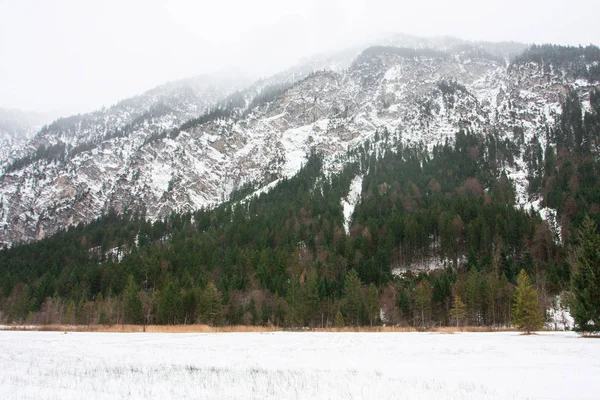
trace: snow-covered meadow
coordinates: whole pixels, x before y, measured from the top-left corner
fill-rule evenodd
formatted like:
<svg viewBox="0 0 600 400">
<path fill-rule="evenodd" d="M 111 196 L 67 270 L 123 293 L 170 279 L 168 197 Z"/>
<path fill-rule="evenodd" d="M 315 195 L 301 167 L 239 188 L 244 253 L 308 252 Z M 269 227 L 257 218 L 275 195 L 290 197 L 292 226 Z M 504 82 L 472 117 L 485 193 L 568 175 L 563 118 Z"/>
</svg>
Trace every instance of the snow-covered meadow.
<svg viewBox="0 0 600 400">
<path fill-rule="evenodd" d="M 523 336 L 513 332 L 496 333 L 238 333 L 196 334 L 24 332 L 2 331 L 0 335 L 0 399 L 114 399 L 118 398 L 161 399 L 357 399 L 361 398 L 436 399 L 595 399 L 600 391 L 600 341 L 578 337 L 571 333 L 544 333 L 534 336 Z"/>
</svg>

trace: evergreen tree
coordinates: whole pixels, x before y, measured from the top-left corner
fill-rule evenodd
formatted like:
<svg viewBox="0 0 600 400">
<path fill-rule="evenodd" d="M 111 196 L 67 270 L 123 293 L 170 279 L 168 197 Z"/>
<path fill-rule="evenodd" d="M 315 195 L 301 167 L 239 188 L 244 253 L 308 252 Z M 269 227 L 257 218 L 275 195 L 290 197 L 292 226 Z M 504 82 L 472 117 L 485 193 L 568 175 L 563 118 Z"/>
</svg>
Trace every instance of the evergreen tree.
<svg viewBox="0 0 600 400">
<path fill-rule="evenodd" d="M 313 326 L 313 320 L 318 319 L 321 324 L 321 313 L 320 304 L 318 283 L 317 279 L 316 274 L 309 274 L 305 286 L 305 310 L 309 325 Z"/>
<path fill-rule="evenodd" d="M 368 287 L 366 292 L 365 305 L 369 320 L 371 326 L 373 326 L 373 322 L 379 316 L 380 308 L 378 297 L 378 291 L 375 285 L 372 282 Z"/>
<path fill-rule="evenodd" d="M 430 314 L 431 302 L 432 299 L 431 286 L 427 279 L 422 279 L 417 285 L 415 293 L 415 305 L 420 320 L 420 324 L 423 329 L 425 328 L 426 324 L 425 325 L 426 317 Z"/>
<path fill-rule="evenodd" d="M 159 293 L 159 322 L 163 324 L 176 324 L 182 322 L 179 317 L 181 294 L 179 284 L 175 281 L 171 280 L 163 290 Z"/>
<path fill-rule="evenodd" d="M 481 277 L 479 272 L 473 267 L 469 272 L 467 281 L 466 286 L 466 303 L 471 326 L 472 325 L 479 325 L 481 321 Z"/>
<path fill-rule="evenodd" d="M 202 322 L 210 325 L 214 325 L 220 322 L 222 311 L 222 302 L 221 297 L 214 282 L 210 281 L 203 292 L 200 302 L 200 313 Z"/>
<path fill-rule="evenodd" d="M 360 323 L 360 313 L 362 304 L 361 291 L 361 282 L 355 270 L 351 269 L 346 275 L 344 288 L 345 296 L 345 307 L 347 319 L 351 323 L 356 323 L 357 327 Z"/>
<path fill-rule="evenodd" d="M 587 215 L 582 224 L 579 237 L 580 242 L 575 254 L 575 262 L 573 266 L 572 282 L 573 302 L 571 311 L 574 318 L 575 326 L 576 331 L 584 333 L 600 331 L 600 236 L 597 232 L 595 222 Z"/>
<path fill-rule="evenodd" d="M 340 310 L 338 310 L 338 311 L 335 318 L 335 327 L 339 328 L 343 328 L 345 325 L 344 318 Z"/>
<path fill-rule="evenodd" d="M 125 317 L 127 322 L 133 324 L 138 324 L 143 322 L 143 318 L 142 305 L 138 293 L 139 289 L 131 274 L 128 279 L 127 284 L 123 296 L 124 300 L 125 312 Z"/>
<path fill-rule="evenodd" d="M 517 278 L 517 286 L 514 301 L 514 305 L 513 322 L 518 328 L 528 334 L 542 327 L 543 325 L 543 319 L 539 304 L 538 294 L 532 286 L 529 277 L 526 272 L 522 269 Z"/>
<path fill-rule="evenodd" d="M 453 305 L 450 311 L 450 315 L 451 319 L 456 321 L 456 325 L 458 328 L 460 320 L 466 318 L 467 312 L 467 308 L 466 304 L 462 301 L 461 297 L 455 294 L 454 298 Z"/>
<path fill-rule="evenodd" d="M 287 322 L 289 326 L 296 327 L 303 327 L 303 297 L 300 284 L 297 278 L 292 278 L 290 286 L 287 292 L 287 301 L 289 310 L 287 314 Z"/>
</svg>

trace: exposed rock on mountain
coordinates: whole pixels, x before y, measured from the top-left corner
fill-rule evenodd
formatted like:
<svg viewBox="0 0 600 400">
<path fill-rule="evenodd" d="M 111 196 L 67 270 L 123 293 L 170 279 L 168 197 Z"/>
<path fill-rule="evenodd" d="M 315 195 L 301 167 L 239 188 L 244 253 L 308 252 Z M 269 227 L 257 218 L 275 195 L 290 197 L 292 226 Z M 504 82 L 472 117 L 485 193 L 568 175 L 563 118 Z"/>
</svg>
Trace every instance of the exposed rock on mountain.
<svg viewBox="0 0 600 400">
<path fill-rule="evenodd" d="M 376 46 L 364 50 L 347 66 L 349 52 L 342 53 L 337 63 L 327 58 L 310 66 L 317 71 L 295 80 L 304 69 L 259 82 L 235 93 L 234 89 L 244 86 L 194 81 L 166 85 L 120 103 L 108 109 L 58 120 L 44 128 L 24 146 L 3 160 L 0 182 L 0 245 L 39 239 L 69 225 L 90 221 L 113 208 L 118 212 L 128 209 L 143 210 L 150 219 L 160 218 L 174 211 L 185 211 L 216 204 L 228 198 L 232 191 L 246 185 L 258 189 L 297 172 L 312 148 L 322 152 L 329 171 L 339 170 L 349 149 L 369 141 L 374 152 L 382 152 L 399 142 L 418 144 L 432 148 L 434 144 L 452 141 L 459 128 L 475 131 L 523 148 L 535 138 L 544 149 L 548 130 L 553 125 L 568 94 L 575 93 L 586 107 L 590 107 L 590 91 L 599 84 L 594 73 L 585 74 L 569 65 L 550 65 L 536 59 L 532 52 L 510 63 L 509 56 L 523 46 L 516 44 L 471 44 L 446 38 L 441 46 L 431 42 L 408 43 L 411 47 Z M 524 152 L 517 152 L 519 156 L 501 166 L 516 183 L 519 204 L 530 204 L 528 189 L 528 167 L 523 159 Z M 593 72 L 599 62 L 583 59 L 580 67 Z M 321 69 L 333 64 L 335 71 Z"/>
</svg>

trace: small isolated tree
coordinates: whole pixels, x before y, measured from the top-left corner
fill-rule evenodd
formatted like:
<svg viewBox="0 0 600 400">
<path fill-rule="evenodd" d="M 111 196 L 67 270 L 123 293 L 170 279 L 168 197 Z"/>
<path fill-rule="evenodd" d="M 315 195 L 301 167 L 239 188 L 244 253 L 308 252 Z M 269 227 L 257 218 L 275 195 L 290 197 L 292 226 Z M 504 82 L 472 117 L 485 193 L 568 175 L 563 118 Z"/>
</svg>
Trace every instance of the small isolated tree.
<svg viewBox="0 0 600 400">
<path fill-rule="evenodd" d="M 575 253 L 575 261 L 572 267 L 573 271 L 571 284 L 573 296 L 573 303 L 571 309 L 575 324 L 575 330 L 582 333 L 600 332 L 600 236 L 596 231 L 596 225 L 592 219 L 587 215 L 582 224 L 579 237 L 580 241 L 579 245 Z"/>
<path fill-rule="evenodd" d="M 343 328 L 345 325 L 344 317 L 343 316 L 341 312 L 341 311 L 338 310 L 338 311 L 335 318 L 335 327 L 339 328 Z"/>
<path fill-rule="evenodd" d="M 415 306 L 417 311 L 417 315 L 421 318 L 420 319 L 422 330 L 427 325 L 425 324 L 426 316 L 430 315 L 432 295 L 430 282 L 423 278 L 417 285 L 415 293 Z"/>
<path fill-rule="evenodd" d="M 467 314 L 467 308 L 466 304 L 462 301 L 461 297 L 455 294 L 453 302 L 453 305 L 450 311 L 450 315 L 451 319 L 456 321 L 456 326 L 458 327 L 461 320 L 465 318 Z"/>
<path fill-rule="evenodd" d="M 357 327 L 360 322 L 360 314 L 362 305 L 361 286 L 362 284 L 355 270 L 351 269 L 346 275 L 344 284 L 345 304 L 345 309 L 347 314 L 348 324 L 352 324 L 356 323 Z"/>
<path fill-rule="evenodd" d="M 366 293 L 365 304 L 369 320 L 372 327 L 374 320 L 376 320 L 379 315 L 380 311 L 380 306 L 378 298 L 378 291 L 375 285 L 372 282 L 368 287 Z"/>
<path fill-rule="evenodd" d="M 219 323 L 222 311 L 222 302 L 221 297 L 214 282 L 210 281 L 207 285 L 205 289 L 202 294 L 200 308 L 201 319 L 203 323 L 206 323 L 210 325 L 214 325 Z"/>
<path fill-rule="evenodd" d="M 543 323 L 543 317 L 540 309 L 538 295 L 532 286 L 529 277 L 526 272 L 522 269 L 519 274 L 517 280 L 517 286 L 514 301 L 514 305 L 513 322 L 518 328 L 528 334 L 542 327 Z"/>
<path fill-rule="evenodd" d="M 288 313 L 286 317 L 289 326 L 295 328 L 301 328 L 304 324 L 303 313 L 304 315 L 303 304 L 304 306 L 302 289 L 299 282 L 298 278 L 293 278 L 287 293 Z"/>
<path fill-rule="evenodd" d="M 139 295 L 143 317 L 143 331 L 146 332 L 146 328 L 151 322 L 153 317 L 153 313 L 155 306 L 155 292 L 154 287 L 150 292 L 142 290 L 140 290 Z"/>
<path fill-rule="evenodd" d="M 138 293 L 139 288 L 135 282 L 133 275 L 129 275 L 127 285 L 124 290 L 123 297 L 125 308 L 125 317 L 126 321 L 132 324 L 138 324 L 143 322 L 143 314 L 142 305 L 139 298 Z"/>
<path fill-rule="evenodd" d="M 181 302 L 181 290 L 178 282 L 174 280 L 168 282 L 165 288 L 159 292 L 158 299 L 158 317 L 159 323 L 164 324 L 174 325 L 180 322 Z"/>
</svg>

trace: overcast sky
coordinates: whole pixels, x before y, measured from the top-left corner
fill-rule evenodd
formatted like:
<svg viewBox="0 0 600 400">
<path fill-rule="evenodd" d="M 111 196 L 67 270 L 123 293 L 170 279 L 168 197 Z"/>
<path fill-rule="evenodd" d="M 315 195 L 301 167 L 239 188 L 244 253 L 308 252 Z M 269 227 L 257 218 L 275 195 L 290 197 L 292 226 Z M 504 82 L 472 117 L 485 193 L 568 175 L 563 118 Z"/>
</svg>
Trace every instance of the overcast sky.
<svg viewBox="0 0 600 400">
<path fill-rule="evenodd" d="M 600 1 L 596 0 L 487 0 L 404 1 L 400 0 L 219 0 L 215 1 L 193 0 L 0 0 L 0 107 L 69 113 L 89 111 L 142 92 L 167 81 L 226 69 L 252 75 L 267 75 L 289 66 L 302 57 L 345 47 L 393 32 L 424 36 L 450 35 L 469 40 L 512 41 L 582 45 L 600 42 Z"/>
</svg>

